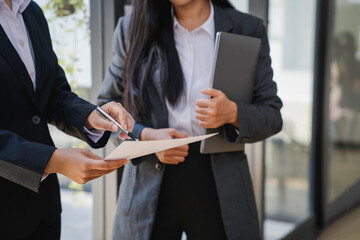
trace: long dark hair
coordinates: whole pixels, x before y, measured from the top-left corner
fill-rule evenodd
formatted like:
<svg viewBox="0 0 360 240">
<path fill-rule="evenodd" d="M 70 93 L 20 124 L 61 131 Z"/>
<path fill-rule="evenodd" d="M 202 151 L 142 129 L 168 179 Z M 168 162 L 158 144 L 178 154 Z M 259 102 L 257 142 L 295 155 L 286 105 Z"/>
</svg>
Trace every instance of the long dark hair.
<svg viewBox="0 0 360 240">
<path fill-rule="evenodd" d="M 146 116 L 150 113 L 150 97 L 146 89 L 152 85 L 151 77 L 156 66 L 160 68 L 161 85 L 162 91 L 169 103 L 173 106 L 184 96 L 185 83 L 178 55 L 176 49 L 173 34 L 173 20 L 171 11 L 172 3 L 168 0 L 132 0 L 132 12 L 129 36 L 129 47 L 128 45 L 125 61 L 125 71 L 124 75 L 125 87 L 125 105 L 134 115 L 136 119 Z M 233 8 L 231 4 L 226 0 L 212 0 L 213 4 L 226 8 Z"/>
</svg>

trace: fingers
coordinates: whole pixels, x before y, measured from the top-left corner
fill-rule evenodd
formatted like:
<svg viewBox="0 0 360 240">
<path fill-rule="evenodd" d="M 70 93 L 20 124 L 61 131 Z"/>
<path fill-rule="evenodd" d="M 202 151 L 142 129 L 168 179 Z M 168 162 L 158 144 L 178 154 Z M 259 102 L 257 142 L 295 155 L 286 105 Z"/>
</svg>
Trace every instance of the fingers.
<svg viewBox="0 0 360 240">
<path fill-rule="evenodd" d="M 81 149 L 81 152 L 85 158 L 83 162 L 84 167 L 83 165 L 85 171 L 94 169 L 101 170 L 105 170 L 116 169 L 128 163 L 128 159 L 123 159 L 108 161 L 98 156 L 87 149 Z"/>
<path fill-rule="evenodd" d="M 111 169 L 109 170 L 94 170 L 90 171 L 89 177 L 85 179 L 85 180 L 89 181 L 94 179 L 108 174 L 118 169 Z"/>
<path fill-rule="evenodd" d="M 185 152 L 183 151 L 188 152 L 189 148 L 189 145 L 182 145 L 184 146 L 180 146 L 172 149 L 173 150 L 182 151 Z"/>
<path fill-rule="evenodd" d="M 172 138 L 184 138 L 188 137 L 188 135 L 176 130 L 177 129 L 170 129 L 170 132 L 169 133 Z"/>
<path fill-rule="evenodd" d="M 168 158 L 173 156 L 182 157 L 187 157 L 188 155 L 188 151 L 185 151 L 176 149 L 172 149 L 167 151 L 166 152 L 163 156 L 165 157 L 163 158 Z"/>
<path fill-rule="evenodd" d="M 195 112 L 197 113 L 195 116 L 195 118 L 199 120 L 199 124 L 201 127 L 208 128 L 215 128 L 217 127 L 215 123 L 216 123 L 216 113 L 214 110 L 203 108 L 196 107 Z"/>
<path fill-rule="evenodd" d="M 209 129 L 214 129 L 219 127 L 223 125 L 222 123 L 214 121 L 215 122 L 206 121 L 206 120 L 204 121 L 200 121 L 199 124 L 202 128 L 203 127 Z"/>
<path fill-rule="evenodd" d="M 100 130 L 104 130 L 113 132 L 117 132 L 118 131 L 118 127 L 113 123 L 100 117 L 101 116 L 97 116 L 96 121 L 96 125 L 95 125 L 96 127 L 95 128 Z"/>
<path fill-rule="evenodd" d="M 156 154 L 159 160 L 164 163 L 169 164 L 177 164 L 185 161 L 185 159 L 188 155 L 189 146 L 187 145 L 183 145 L 185 146 L 182 146 L 172 149 L 157 153 Z"/>
<path fill-rule="evenodd" d="M 201 108 L 208 108 L 212 106 L 211 101 L 211 99 L 198 99 L 196 102 L 197 106 Z"/>
<path fill-rule="evenodd" d="M 122 105 L 122 104 L 114 102 L 111 102 L 101 107 L 106 111 L 120 123 L 124 129 L 129 130 L 131 131 L 133 128 L 135 122 L 131 115 L 130 115 Z"/>
<path fill-rule="evenodd" d="M 97 178 L 102 177 L 100 176 L 94 176 L 96 177 L 92 177 L 84 179 L 84 183 L 78 183 L 80 184 L 84 184 Z"/>
<path fill-rule="evenodd" d="M 132 131 L 135 123 L 134 119 L 132 117 L 120 103 L 112 102 L 106 104 L 101 108 L 105 111 L 117 121 L 119 122 L 122 127 L 126 130 L 128 130 Z M 110 121 L 104 119 L 97 114 L 94 110 L 89 116 L 86 121 L 85 125 L 88 129 L 93 128 L 100 130 L 105 130 L 113 132 L 117 132 L 118 131 L 118 127 Z M 123 139 L 126 139 L 124 134 L 121 134 L 119 137 Z"/>
<path fill-rule="evenodd" d="M 185 157 L 175 156 L 171 156 L 173 157 L 164 158 L 162 161 L 160 158 L 160 161 L 164 163 L 169 164 L 175 165 L 185 161 Z"/>
<path fill-rule="evenodd" d="M 117 169 L 127 164 L 129 160 L 125 159 L 121 159 L 123 160 L 110 160 L 112 161 L 102 160 L 92 161 L 89 166 L 90 170 L 103 170 L 101 171 L 113 170 Z"/>
<path fill-rule="evenodd" d="M 89 175 L 91 176 L 80 180 L 79 181 L 78 183 L 80 184 L 84 184 L 95 179 L 110 173 L 116 170 L 117 169 L 112 169 L 114 170 L 102 171 L 92 171 Z"/>
<path fill-rule="evenodd" d="M 223 94 L 222 91 L 211 88 L 207 88 L 209 89 L 204 89 L 200 91 L 203 94 L 208 96 L 215 97 L 219 96 Z"/>
<path fill-rule="evenodd" d="M 200 107 L 199 106 L 195 108 L 195 112 L 199 114 L 206 115 L 210 115 L 208 114 L 212 111 L 211 110 L 210 108 L 206 108 Z"/>
<path fill-rule="evenodd" d="M 206 121 L 200 121 L 199 124 L 201 127 L 207 128 L 211 128 L 211 124 L 210 124 Z"/>
<path fill-rule="evenodd" d="M 87 149 L 58 149 L 54 151 L 53 155 L 50 160 L 48 165 L 52 165 L 49 173 L 60 173 L 68 177 L 79 184 L 83 184 L 90 180 L 111 172 L 123 166 L 128 163 L 128 160 L 124 159 L 113 161 L 107 161 L 93 153 Z"/>
<path fill-rule="evenodd" d="M 85 124 L 85 128 L 86 127 L 89 129 L 96 128 L 94 129 L 101 130 L 105 130 L 113 132 L 117 132 L 118 131 L 118 127 L 116 125 L 109 121 L 104 119 L 97 114 L 95 110 L 89 114 L 89 115 Z"/>
<path fill-rule="evenodd" d="M 113 161 L 97 160 L 95 160 L 91 159 L 84 163 L 83 164 L 81 168 L 79 173 L 75 175 L 72 179 L 76 182 L 80 184 L 84 184 L 89 181 L 99 177 L 107 174 L 123 166 L 129 162 L 126 159 Z"/>
<path fill-rule="evenodd" d="M 157 153 L 161 158 L 167 158 L 175 156 L 184 157 L 188 156 L 189 145 L 184 145 L 179 147 L 167 150 Z"/>
<path fill-rule="evenodd" d="M 166 164 L 176 165 L 182 162 L 184 162 L 185 159 L 183 158 L 175 158 L 171 159 L 167 159 L 163 161 L 162 162 Z"/>
<path fill-rule="evenodd" d="M 104 159 L 100 157 L 89 150 L 87 149 L 79 149 L 80 152 L 81 150 L 81 152 L 85 157 L 90 159 L 93 160 L 102 160 Z"/>
<path fill-rule="evenodd" d="M 124 140 L 129 139 L 128 135 L 126 133 L 122 132 L 119 134 L 119 138 L 122 140 Z"/>
<path fill-rule="evenodd" d="M 207 115 L 196 114 L 195 117 L 197 119 L 201 121 L 205 121 L 209 119 L 211 117 Z"/>
</svg>

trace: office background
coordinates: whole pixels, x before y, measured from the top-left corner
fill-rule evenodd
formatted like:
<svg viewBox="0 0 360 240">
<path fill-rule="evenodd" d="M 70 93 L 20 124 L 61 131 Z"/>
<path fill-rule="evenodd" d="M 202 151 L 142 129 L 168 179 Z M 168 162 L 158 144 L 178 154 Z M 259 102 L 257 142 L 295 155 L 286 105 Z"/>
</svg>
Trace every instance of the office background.
<svg viewBox="0 0 360 240">
<path fill-rule="evenodd" d="M 235 7 L 241 11 L 261 17 L 267 26 L 276 81 L 284 106 L 282 113 L 284 120 L 284 128 L 280 133 L 264 142 L 246 146 L 246 151 L 249 157 L 259 214 L 262 225 L 264 239 L 356 239 L 360 239 L 360 230 L 356 232 L 349 230 L 356 222 L 351 218 L 360 218 L 360 166 L 360 0 L 231 0 Z M 126 0 L 55 0 L 37 0 L 49 21 L 53 42 L 61 64 L 65 68 L 69 80 L 74 90 L 83 97 L 95 102 L 104 74 L 112 56 L 111 44 L 112 34 L 118 18 L 132 11 Z M 83 186 L 74 183 L 60 175 L 63 210 L 63 221 L 62 239 L 110 239 L 117 195 L 117 190 L 121 177 L 121 170 Z M 86 147 L 84 143 L 66 136 L 52 127 L 51 132 L 58 147 Z M 97 151 L 101 156 L 109 152 L 115 147 L 110 144 L 106 149 Z"/>
</svg>

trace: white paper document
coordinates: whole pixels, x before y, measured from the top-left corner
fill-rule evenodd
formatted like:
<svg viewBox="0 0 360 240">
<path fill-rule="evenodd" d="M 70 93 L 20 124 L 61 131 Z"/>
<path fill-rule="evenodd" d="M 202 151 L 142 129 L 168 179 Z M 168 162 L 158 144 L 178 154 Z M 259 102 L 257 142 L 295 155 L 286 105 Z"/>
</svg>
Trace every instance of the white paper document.
<svg viewBox="0 0 360 240">
<path fill-rule="evenodd" d="M 105 160 L 111 160 L 126 159 L 130 160 L 136 158 L 147 155 L 166 150 L 174 148 L 196 142 L 212 137 L 219 133 L 215 133 L 201 136 L 193 137 L 178 139 L 163 140 L 145 141 L 125 141 L 119 145 L 116 149 L 105 158 Z"/>
</svg>

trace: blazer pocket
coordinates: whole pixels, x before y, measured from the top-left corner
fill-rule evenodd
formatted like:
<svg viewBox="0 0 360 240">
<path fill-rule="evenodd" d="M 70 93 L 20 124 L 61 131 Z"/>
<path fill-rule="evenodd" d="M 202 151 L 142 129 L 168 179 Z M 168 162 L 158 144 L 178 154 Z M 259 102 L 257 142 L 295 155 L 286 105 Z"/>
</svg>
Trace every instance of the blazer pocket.
<svg viewBox="0 0 360 240">
<path fill-rule="evenodd" d="M 120 214 L 123 215 L 127 215 L 130 209 L 131 204 L 134 192 L 136 182 L 137 168 L 139 168 L 131 163 L 130 163 L 125 166 L 125 167 L 122 178 L 119 191 L 117 207 Z"/>
<path fill-rule="evenodd" d="M 248 164 L 248 161 L 246 155 L 245 155 L 239 163 L 241 178 L 242 178 L 243 188 L 245 192 L 246 198 L 248 204 L 248 208 L 250 212 L 250 213 L 254 218 L 258 219 L 258 215 L 257 210 L 255 198 L 252 181 Z"/>
</svg>

